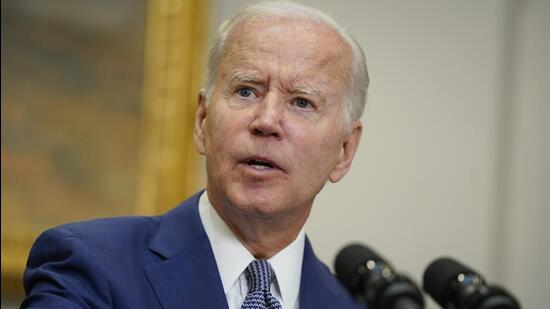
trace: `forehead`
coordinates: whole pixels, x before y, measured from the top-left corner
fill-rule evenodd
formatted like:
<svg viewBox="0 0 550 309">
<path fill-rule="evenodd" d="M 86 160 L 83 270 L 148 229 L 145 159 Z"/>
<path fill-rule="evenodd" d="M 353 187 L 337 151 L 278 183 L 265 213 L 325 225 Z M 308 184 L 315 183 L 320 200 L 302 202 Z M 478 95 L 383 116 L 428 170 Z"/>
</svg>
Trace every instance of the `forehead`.
<svg viewBox="0 0 550 309">
<path fill-rule="evenodd" d="M 240 22 L 231 32 L 221 62 L 221 71 L 231 75 L 240 70 L 258 70 L 262 74 L 276 73 L 280 77 L 306 79 L 310 82 L 321 82 L 335 85 L 347 83 L 351 61 L 351 48 L 336 31 L 326 25 L 319 22 L 295 18 L 275 17 L 259 17 Z"/>
</svg>

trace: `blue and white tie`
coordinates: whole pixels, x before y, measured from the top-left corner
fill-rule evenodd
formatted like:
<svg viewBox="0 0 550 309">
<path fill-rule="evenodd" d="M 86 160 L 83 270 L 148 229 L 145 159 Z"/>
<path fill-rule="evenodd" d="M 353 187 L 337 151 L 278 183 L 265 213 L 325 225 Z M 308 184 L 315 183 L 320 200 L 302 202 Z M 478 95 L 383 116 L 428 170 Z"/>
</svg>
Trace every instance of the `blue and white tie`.
<svg viewBox="0 0 550 309">
<path fill-rule="evenodd" d="M 248 283 L 249 291 L 240 309 L 282 309 L 281 305 L 271 292 L 270 289 L 271 282 L 274 276 L 274 273 L 268 261 L 264 260 L 255 260 L 249 264 L 245 272 Z"/>
</svg>

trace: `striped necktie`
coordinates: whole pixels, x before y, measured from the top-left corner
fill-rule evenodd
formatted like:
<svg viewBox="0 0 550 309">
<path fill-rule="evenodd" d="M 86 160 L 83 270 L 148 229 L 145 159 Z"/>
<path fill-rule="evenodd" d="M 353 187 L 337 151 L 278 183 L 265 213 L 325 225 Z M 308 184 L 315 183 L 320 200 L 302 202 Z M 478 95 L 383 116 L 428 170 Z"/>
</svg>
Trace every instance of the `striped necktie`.
<svg viewBox="0 0 550 309">
<path fill-rule="evenodd" d="M 240 309 L 282 309 L 281 305 L 271 292 L 270 289 L 271 282 L 274 276 L 274 273 L 268 261 L 266 260 L 254 260 L 249 265 L 245 271 L 246 278 L 248 283 L 249 291 Z"/>
</svg>

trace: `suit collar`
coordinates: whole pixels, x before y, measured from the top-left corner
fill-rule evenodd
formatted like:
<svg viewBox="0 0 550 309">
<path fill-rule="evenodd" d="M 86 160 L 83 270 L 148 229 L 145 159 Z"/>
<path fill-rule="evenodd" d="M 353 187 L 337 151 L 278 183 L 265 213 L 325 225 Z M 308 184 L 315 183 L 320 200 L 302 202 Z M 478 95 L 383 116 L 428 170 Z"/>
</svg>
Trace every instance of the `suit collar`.
<svg viewBox="0 0 550 309">
<path fill-rule="evenodd" d="M 146 274 L 156 294 L 164 308 L 228 308 L 224 291 L 210 243 L 202 225 L 198 210 L 198 203 L 202 190 L 163 216 L 158 229 L 150 245 L 150 250 L 161 256 L 164 260 L 146 269 Z M 300 289 L 300 308 L 328 308 L 340 297 L 341 289 L 329 270 L 316 258 L 308 238 L 306 237 L 304 251 Z"/>
<path fill-rule="evenodd" d="M 146 269 L 146 274 L 160 302 L 164 308 L 227 308 L 227 303 L 210 243 L 204 231 L 198 212 L 198 200 L 202 192 L 199 192 L 174 209 L 163 216 L 158 229 L 150 245 L 150 250 L 163 257 L 162 261 Z"/>
<path fill-rule="evenodd" d="M 201 195 L 205 191 L 201 191 L 191 197 L 161 217 L 161 221 L 159 227 L 154 236 L 151 242 L 150 249 L 165 258 L 169 258 L 179 253 L 184 250 L 196 240 L 205 235 L 198 211 L 198 201 Z"/>
<path fill-rule="evenodd" d="M 302 271 L 300 290 L 300 308 L 330 308 L 341 295 L 341 289 L 333 276 L 324 264 L 318 260 L 313 251 L 312 247 L 308 238 L 306 237 L 304 252 Z"/>
</svg>

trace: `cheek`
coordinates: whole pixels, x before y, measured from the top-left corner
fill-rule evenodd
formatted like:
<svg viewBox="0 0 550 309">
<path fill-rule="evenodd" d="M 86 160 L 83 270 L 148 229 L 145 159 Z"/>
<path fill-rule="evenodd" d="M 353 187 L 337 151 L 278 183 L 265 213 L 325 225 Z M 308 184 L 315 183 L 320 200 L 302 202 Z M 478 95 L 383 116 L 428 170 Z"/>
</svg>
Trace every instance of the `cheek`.
<svg viewBox="0 0 550 309">
<path fill-rule="evenodd" d="M 231 138 L 231 134 L 227 134 L 232 131 L 227 120 L 231 118 L 226 118 L 220 115 L 222 113 L 216 112 L 212 112 L 206 124 L 206 130 L 207 144 L 211 150 L 219 149 L 224 147 L 224 143 L 227 143 L 227 139 Z"/>
<path fill-rule="evenodd" d="M 318 134 L 314 136 L 310 135 L 306 136 L 302 139 L 302 143 L 300 143 L 299 152 L 300 163 L 298 167 L 302 166 L 307 169 L 307 178 L 315 178 L 308 181 L 320 180 L 324 182 L 334 167 L 338 160 L 340 152 L 340 148 L 339 144 L 334 136 Z"/>
<path fill-rule="evenodd" d="M 217 163 L 215 164 L 221 164 L 225 161 L 228 161 L 236 151 L 236 147 L 241 139 L 243 130 L 242 125 L 244 121 L 228 111 L 220 110 L 214 110 L 211 114 L 205 125 L 205 149 L 207 158 L 213 158 Z"/>
</svg>

